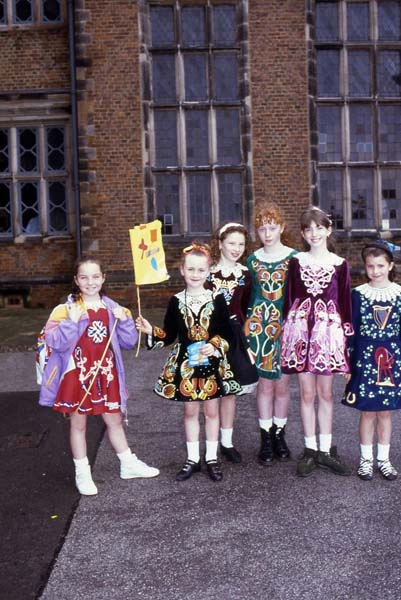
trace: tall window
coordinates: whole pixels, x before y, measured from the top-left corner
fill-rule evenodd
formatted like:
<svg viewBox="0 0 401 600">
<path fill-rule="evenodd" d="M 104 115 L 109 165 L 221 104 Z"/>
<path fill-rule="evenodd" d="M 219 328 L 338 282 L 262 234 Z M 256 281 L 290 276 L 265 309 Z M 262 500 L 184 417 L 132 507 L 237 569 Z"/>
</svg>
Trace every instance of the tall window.
<svg viewBox="0 0 401 600">
<path fill-rule="evenodd" d="M 144 98 L 150 111 L 145 112 L 145 129 L 149 133 L 148 158 L 148 216 L 155 216 L 162 221 L 164 234 L 187 234 L 208 233 L 220 223 L 229 220 L 240 220 L 244 218 L 244 192 L 247 176 L 246 166 L 248 158 L 244 149 L 246 126 L 244 118 L 243 77 L 243 59 L 240 42 L 241 2 L 235 1 L 220 3 L 204 0 L 189 4 L 178 0 L 174 2 L 146 2 L 144 6 L 147 29 L 147 58 L 149 66 L 149 86 L 144 85 Z"/>
<path fill-rule="evenodd" d="M 315 49 L 316 53 L 316 118 L 318 134 L 317 169 L 320 206 L 332 214 L 337 228 L 351 230 L 401 229 L 401 2 L 397 0 L 340 0 L 336 1 L 316 1 Z"/>
<path fill-rule="evenodd" d="M 0 238 L 21 236 L 54 236 L 66 234 L 69 230 L 69 172 L 66 147 L 66 127 L 62 124 L 51 124 L 30 126 L 0 127 Z"/>
<path fill-rule="evenodd" d="M 63 21 L 63 9 L 64 0 L 0 0 L 0 26 L 21 25 L 31 25 L 35 23 L 41 23 L 45 24 L 60 23 Z"/>
</svg>

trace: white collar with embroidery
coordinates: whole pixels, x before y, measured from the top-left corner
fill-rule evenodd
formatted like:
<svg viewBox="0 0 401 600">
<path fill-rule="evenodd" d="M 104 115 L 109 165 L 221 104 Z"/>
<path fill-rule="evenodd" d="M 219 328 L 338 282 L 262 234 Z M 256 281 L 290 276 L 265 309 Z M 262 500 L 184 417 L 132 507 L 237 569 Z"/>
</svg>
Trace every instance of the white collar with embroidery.
<svg viewBox="0 0 401 600">
<path fill-rule="evenodd" d="M 401 286 L 392 281 L 387 287 L 383 288 L 376 288 L 366 283 L 359 286 L 356 289 L 359 293 L 365 297 L 370 300 L 381 301 L 385 301 L 387 302 L 396 300 L 401 294 Z"/>
<path fill-rule="evenodd" d="M 196 305 L 202 305 L 207 302 L 213 299 L 213 291 L 205 289 L 202 293 L 196 295 L 192 295 L 186 292 L 186 290 L 177 293 L 176 296 L 181 302 L 189 306 Z"/>
<path fill-rule="evenodd" d="M 299 262 L 302 266 L 309 265 L 321 266 L 323 267 L 338 266 L 342 264 L 345 259 L 331 252 L 320 260 L 316 259 L 311 253 L 307 252 L 299 252 L 296 256 Z"/>
<path fill-rule="evenodd" d="M 295 250 L 291 248 L 284 245 L 277 253 L 270 254 L 266 253 L 263 247 L 255 251 L 255 255 L 257 259 L 267 263 L 275 263 L 283 260 L 287 258 Z"/>
<path fill-rule="evenodd" d="M 240 277 L 244 272 L 248 270 L 247 267 L 238 262 L 233 266 L 228 266 L 218 263 L 212 266 L 210 270 L 211 273 L 221 272 L 223 277 L 228 277 L 233 274 L 237 277 Z"/>
</svg>

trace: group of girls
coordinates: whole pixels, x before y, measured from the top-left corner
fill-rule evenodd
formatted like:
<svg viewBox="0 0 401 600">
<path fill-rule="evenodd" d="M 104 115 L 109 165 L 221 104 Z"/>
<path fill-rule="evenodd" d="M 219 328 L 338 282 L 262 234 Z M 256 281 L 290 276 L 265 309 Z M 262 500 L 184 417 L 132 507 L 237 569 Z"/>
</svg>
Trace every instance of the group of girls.
<svg viewBox="0 0 401 600">
<path fill-rule="evenodd" d="M 348 379 L 342 403 L 360 410 L 360 439 L 361 457 L 357 475 L 366 481 L 373 477 L 373 437 L 377 421 L 377 464 L 379 472 L 387 480 L 394 480 L 398 473 L 390 462 L 391 410 L 401 408 L 401 343 L 400 339 L 401 287 L 393 282 L 394 262 L 391 250 L 382 242 L 373 242 L 364 248 L 363 257 L 368 282 L 351 292 L 349 269 L 346 261 L 333 252 L 331 244 L 332 224 L 329 216 L 317 207 L 311 207 L 301 215 L 301 232 L 307 251 L 299 252 L 285 244 L 285 224 L 279 208 L 271 203 L 258 208 L 255 225 L 261 247 L 248 257 L 245 266 L 240 261 L 247 254 L 248 236 L 246 229 L 239 223 L 227 223 L 218 229 L 210 246 L 194 242 L 182 251 L 180 270 L 186 287 L 169 300 L 162 328 L 153 325 L 140 314 L 134 322 L 130 312 L 106 297 L 101 290 L 105 277 L 98 259 L 83 256 L 77 263 L 75 277 L 76 293 L 54 310 L 46 326 L 46 340 L 52 351 L 41 390 L 40 403 L 71 415 L 71 447 L 76 470 L 76 485 L 81 494 L 97 494 L 86 455 L 85 429 L 87 414 L 102 414 L 111 442 L 121 463 L 121 478 L 154 477 L 160 472 L 140 461 L 128 446 L 121 419 L 126 409 L 127 396 L 120 347 L 131 348 L 136 344 L 138 329 L 146 335 L 146 345 L 151 349 L 174 344 L 154 388 L 160 397 L 183 402 L 187 458 L 175 477 L 177 481 L 186 480 L 203 468 L 200 453 L 200 412 L 203 405 L 206 440 L 205 467 L 210 480 L 221 481 L 224 475 L 218 456 L 219 440 L 221 456 L 233 463 L 241 463 L 242 456 L 232 442 L 237 397 L 256 389 L 261 443 L 258 460 L 261 465 L 270 465 L 276 460 L 285 461 L 291 457 L 285 435 L 289 403 L 289 378 L 297 373 L 300 392 L 300 411 L 304 434 L 304 449 L 297 462 L 297 476 L 308 477 L 317 467 L 339 475 L 351 475 L 351 468 L 341 460 L 332 441 L 333 405 L 333 376 L 340 373 Z"/>
</svg>

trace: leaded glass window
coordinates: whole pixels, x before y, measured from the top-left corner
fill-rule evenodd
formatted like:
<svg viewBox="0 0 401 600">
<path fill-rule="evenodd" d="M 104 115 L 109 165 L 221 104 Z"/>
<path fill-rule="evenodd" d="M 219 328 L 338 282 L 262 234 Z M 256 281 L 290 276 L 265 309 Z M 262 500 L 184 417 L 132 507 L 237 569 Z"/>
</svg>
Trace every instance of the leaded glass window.
<svg viewBox="0 0 401 600">
<path fill-rule="evenodd" d="M 0 0 L 0 25 L 4 25 L 7 23 L 6 12 L 6 0 Z"/>
<path fill-rule="evenodd" d="M 29 24 L 33 22 L 33 4 L 32 0 L 14 0 L 14 13 L 13 11 L 14 22 L 17 24 Z"/>
<path fill-rule="evenodd" d="M 401 172 L 401 0 L 345 0 L 331 1 L 316 0 L 315 33 L 316 83 L 313 87 L 315 97 L 317 137 L 313 133 L 312 144 L 316 146 L 316 183 L 320 205 L 331 214 L 336 228 L 350 230 L 378 230 L 401 227 L 401 212 L 399 208 Z"/>
<path fill-rule="evenodd" d="M 70 177 L 67 153 L 66 126 L 58 124 L 44 126 L 39 124 L 34 126 L 0 128 L 0 237 L 6 237 L 22 235 L 26 237 L 47 235 L 51 236 L 67 234 L 70 228 L 69 203 Z"/>
<path fill-rule="evenodd" d="M 62 21 L 62 13 L 61 0 L 42 0 L 41 5 L 42 3 L 42 9 L 41 13 L 42 17 L 42 21 L 45 23 L 58 23 Z"/>
<path fill-rule="evenodd" d="M 177 0 L 173 3 L 143 1 L 149 12 L 144 13 L 142 25 L 144 45 L 150 65 L 150 81 L 143 84 L 144 100 L 148 102 L 150 144 L 148 169 L 147 210 L 149 217 L 158 217 L 162 222 L 164 235 L 209 233 L 226 219 L 244 220 L 244 187 L 249 177 L 243 145 L 243 136 L 248 134 L 243 125 L 245 101 L 240 94 L 240 84 L 245 66 L 243 51 L 244 39 L 240 40 L 240 0 L 217 3 L 211 0 L 202 0 L 192 3 Z"/>
</svg>

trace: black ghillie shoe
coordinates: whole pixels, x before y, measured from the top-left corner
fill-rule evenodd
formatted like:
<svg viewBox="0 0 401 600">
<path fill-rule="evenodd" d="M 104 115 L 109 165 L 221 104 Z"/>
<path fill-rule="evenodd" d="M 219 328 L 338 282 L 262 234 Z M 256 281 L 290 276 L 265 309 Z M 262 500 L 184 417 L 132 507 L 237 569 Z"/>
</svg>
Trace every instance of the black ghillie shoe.
<svg viewBox="0 0 401 600">
<path fill-rule="evenodd" d="M 274 456 L 273 451 L 272 428 L 268 431 L 264 430 L 265 429 L 260 429 L 261 437 L 261 447 L 258 456 L 258 460 L 259 464 L 266 466 L 270 466 L 273 462 Z"/>
<path fill-rule="evenodd" d="M 221 454 L 230 462 L 238 464 L 241 463 L 242 458 L 240 453 L 234 447 L 230 447 L 228 448 L 221 445 Z"/>
<path fill-rule="evenodd" d="M 176 481 L 183 481 L 188 479 L 195 473 L 200 472 L 201 468 L 201 462 L 199 461 L 196 463 L 188 459 L 183 466 L 176 476 Z"/>
<path fill-rule="evenodd" d="M 217 461 L 218 460 L 210 460 L 212 461 L 207 461 L 206 464 L 207 472 L 211 480 L 216 481 L 221 481 L 223 477 L 223 473 L 222 473 L 220 465 Z"/>
<path fill-rule="evenodd" d="M 273 423 L 272 432 L 272 438 L 273 450 L 274 456 L 283 461 L 290 459 L 290 451 L 286 443 L 285 436 L 285 427 L 278 427 Z"/>
</svg>

